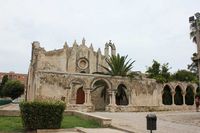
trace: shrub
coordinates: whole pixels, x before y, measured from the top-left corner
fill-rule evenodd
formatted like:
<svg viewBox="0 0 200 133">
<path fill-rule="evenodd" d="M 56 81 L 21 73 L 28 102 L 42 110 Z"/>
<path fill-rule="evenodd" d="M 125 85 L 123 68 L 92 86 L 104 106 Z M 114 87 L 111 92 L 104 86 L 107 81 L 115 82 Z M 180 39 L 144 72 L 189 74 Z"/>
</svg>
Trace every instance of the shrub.
<svg viewBox="0 0 200 133">
<path fill-rule="evenodd" d="M 20 106 L 21 115 L 22 119 L 23 127 L 24 125 L 25 130 L 46 129 L 53 129 L 60 128 L 63 117 L 63 113 L 65 108 L 65 103 L 61 101 L 56 101 L 51 100 L 47 101 L 41 101 L 25 102 L 21 102 L 19 106 Z"/>
<path fill-rule="evenodd" d="M 8 97 L 12 98 L 10 99 L 15 99 L 22 95 L 24 92 L 24 86 L 20 81 L 16 80 L 8 80 L 5 84 L 2 90 L 2 92 L 3 96 Z"/>
</svg>

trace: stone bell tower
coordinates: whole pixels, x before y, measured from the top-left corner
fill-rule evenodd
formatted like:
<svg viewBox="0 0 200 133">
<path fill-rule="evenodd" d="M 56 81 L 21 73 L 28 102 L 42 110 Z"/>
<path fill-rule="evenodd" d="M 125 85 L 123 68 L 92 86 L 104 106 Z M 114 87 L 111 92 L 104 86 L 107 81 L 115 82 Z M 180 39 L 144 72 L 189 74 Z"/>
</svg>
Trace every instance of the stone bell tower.
<svg viewBox="0 0 200 133">
<path fill-rule="evenodd" d="M 108 44 L 107 42 L 105 45 L 104 54 L 107 59 L 109 56 L 109 46 L 111 49 L 111 55 L 116 55 L 116 49 L 114 43 L 111 42 L 111 39 Z"/>
</svg>

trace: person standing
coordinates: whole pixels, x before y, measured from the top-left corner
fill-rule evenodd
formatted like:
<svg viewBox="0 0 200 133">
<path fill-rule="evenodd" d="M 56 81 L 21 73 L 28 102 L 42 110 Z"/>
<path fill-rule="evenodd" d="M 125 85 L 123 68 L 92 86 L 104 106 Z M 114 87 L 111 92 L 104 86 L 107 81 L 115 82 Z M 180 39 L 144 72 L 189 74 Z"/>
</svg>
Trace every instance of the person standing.
<svg viewBox="0 0 200 133">
<path fill-rule="evenodd" d="M 195 101 L 196 107 L 196 111 L 199 112 L 199 108 L 200 100 L 199 96 L 196 96 Z"/>
</svg>

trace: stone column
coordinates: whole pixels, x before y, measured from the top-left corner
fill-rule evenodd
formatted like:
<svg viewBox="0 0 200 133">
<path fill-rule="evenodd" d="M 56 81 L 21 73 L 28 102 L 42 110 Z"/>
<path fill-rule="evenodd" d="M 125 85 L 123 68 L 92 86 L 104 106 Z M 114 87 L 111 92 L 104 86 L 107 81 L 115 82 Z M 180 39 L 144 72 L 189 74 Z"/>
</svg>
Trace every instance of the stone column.
<svg viewBox="0 0 200 133">
<path fill-rule="evenodd" d="M 185 103 L 185 97 L 186 93 L 184 92 L 182 93 L 183 99 L 183 105 L 187 105 Z"/>
<path fill-rule="evenodd" d="M 112 105 L 116 105 L 115 92 L 115 91 L 110 92 L 112 93 Z"/>
<path fill-rule="evenodd" d="M 108 92 L 109 96 L 109 105 L 114 106 L 112 105 L 116 105 L 115 92 L 116 91 L 111 90 L 113 91 L 110 91 Z"/>
<path fill-rule="evenodd" d="M 132 105 L 132 97 L 130 93 L 128 96 L 129 101 L 127 102 L 129 102 L 128 105 Z"/>
<path fill-rule="evenodd" d="M 115 91 L 112 90 L 108 92 L 109 96 L 109 101 L 110 99 L 109 103 L 110 104 L 106 106 L 106 111 L 115 112 L 116 108 L 116 104 L 115 95 Z"/>
<path fill-rule="evenodd" d="M 113 102 L 111 101 L 113 100 L 112 97 L 112 92 L 110 91 L 108 91 L 109 99 L 109 105 L 112 105 Z"/>
<path fill-rule="evenodd" d="M 128 105 L 132 105 L 132 97 L 131 92 L 133 91 L 129 90 L 128 91 L 127 93 L 128 97 Z"/>
<path fill-rule="evenodd" d="M 66 100 L 65 101 L 67 105 L 70 104 L 70 97 L 69 93 L 70 91 L 70 87 L 65 87 L 66 91 Z"/>
<path fill-rule="evenodd" d="M 175 92 L 172 92 L 172 105 L 175 105 L 175 99 L 174 101 Z"/>
<path fill-rule="evenodd" d="M 87 88 L 85 91 L 85 103 L 83 104 L 90 105 L 91 105 L 92 101 L 91 103 L 91 99 L 90 88 Z"/>
</svg>

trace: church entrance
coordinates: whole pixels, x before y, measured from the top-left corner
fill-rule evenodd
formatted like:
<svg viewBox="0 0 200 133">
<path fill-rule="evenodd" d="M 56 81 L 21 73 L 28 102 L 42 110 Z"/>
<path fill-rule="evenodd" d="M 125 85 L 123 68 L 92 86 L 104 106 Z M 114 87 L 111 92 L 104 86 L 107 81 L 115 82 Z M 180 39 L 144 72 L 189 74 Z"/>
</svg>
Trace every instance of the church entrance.
<svg viewBox="0 0 200 133">
<path fill-rule="evenodd" d="M 83 90 L 83 87 L 82 87 L 78 89 L 76 95 L 76 104 L 83 104 L 85 101 L 85 94 Z"/>
</svg>

